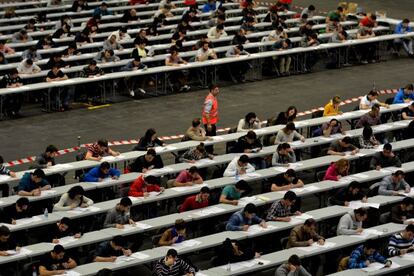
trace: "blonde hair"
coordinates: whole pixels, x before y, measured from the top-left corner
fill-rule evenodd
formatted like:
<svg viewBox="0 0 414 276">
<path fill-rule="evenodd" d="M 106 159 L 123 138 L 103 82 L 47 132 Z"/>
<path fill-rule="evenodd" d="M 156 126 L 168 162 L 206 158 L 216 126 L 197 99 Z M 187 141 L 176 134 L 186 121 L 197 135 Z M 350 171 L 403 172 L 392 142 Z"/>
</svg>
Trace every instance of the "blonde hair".
<svg viewBox="0 0 414 276">
<path fill-rule="evenodd" d="M 335 95 L 332 100 L 333 104 L 337 104 L 341 103 L 341 100 L 339 95 Z"/>
</svg>

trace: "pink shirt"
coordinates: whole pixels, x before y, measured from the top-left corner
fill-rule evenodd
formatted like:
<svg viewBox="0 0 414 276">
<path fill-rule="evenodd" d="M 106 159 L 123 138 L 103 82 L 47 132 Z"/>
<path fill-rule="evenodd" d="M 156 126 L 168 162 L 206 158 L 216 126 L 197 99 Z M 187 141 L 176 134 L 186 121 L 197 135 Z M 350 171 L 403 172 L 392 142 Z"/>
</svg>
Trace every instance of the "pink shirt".
<svg viewBox="0 0 414 276">
<path fill-rule="evenodd" d="M 6 45 L 3 45 L 3 47 L 0 47 L 0 52 L 7 54 L 10 53 L 14 53 L 14 50 L 10 47 Z"/>
<path fill-rule="evenodd" d="M 193 181 L 193 177 L 191 175 L 188 171 L 189 170 L 183 170 L 183 172 L 182 170 L 178 176 L 177 175 L 176 182 L 183 183 L 191 182 Z"/>
</svg>

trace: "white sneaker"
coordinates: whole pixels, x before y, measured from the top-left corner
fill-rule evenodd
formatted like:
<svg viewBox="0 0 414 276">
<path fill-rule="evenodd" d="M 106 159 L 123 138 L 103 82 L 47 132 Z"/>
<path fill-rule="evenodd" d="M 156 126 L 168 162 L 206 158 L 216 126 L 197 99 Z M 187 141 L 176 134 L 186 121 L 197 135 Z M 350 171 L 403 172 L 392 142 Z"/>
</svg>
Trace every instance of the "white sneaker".
<svg viewBox="0 0 414 276">
<path fill-rule="evenodd" d="M 190 90 L 190 86 L 186 85 L 184 85 L 183 88 L 184 90 L 189 91 Z"/>
<path fill-rule="evenodd" d="M 144 89 L 140 88 L 138 88 L 139 92 L 143 94 L 146 94 L 146 91 Z"/>
<path fill-rule="evenodd" d="M 133 97 L 135 96 L 135 92 L 132 90 L 130 90 L 129 93 L 130 96 Z"/>
</svg>

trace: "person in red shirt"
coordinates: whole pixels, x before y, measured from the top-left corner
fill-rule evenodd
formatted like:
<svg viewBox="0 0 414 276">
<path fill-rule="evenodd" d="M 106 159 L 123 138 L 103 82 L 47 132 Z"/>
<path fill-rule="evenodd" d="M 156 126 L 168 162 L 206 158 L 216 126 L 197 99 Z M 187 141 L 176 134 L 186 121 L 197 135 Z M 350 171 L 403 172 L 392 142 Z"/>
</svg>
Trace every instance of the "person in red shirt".
<svg viewBox="0 0 414 276">
<path fill-rule="evenodd" d="M 194 166 L 193 166 L 188 169 L 189 170 L 184 170 L 180 172 L 180 173 L 174 181 L 173 186 L 177 187 L 184 186 L 192 186 L 195 184 L 202 184 L 204 179 L 200 176 L 198 168 Z"/>
<path fill-rule="evenodd" d="M 286 10 L 290 10 L 291 5 L 293 0 L 279 0 L 278 3 L 282 4 L 286 9 Z"/>
<path fill-rule="evenodd" d="M 158 182 L 156 177 L 151 175 L 146 176 L 140 175 L 132 184 L 130 187 L 128 195 L 134 197 L 148 197 L 150 192 L 160 192 L 164 191 L 164 188 L 159 186 Z"/>
<path fill-rule="evenodd" d="M 365 16 L 360 22 L 360 26 L 373 28 L 377 26 L 378 24 L 376 20 L 376 15 L 373 15 L 373 14 L 369 16 Z"/>
<path fill-rule="evenodd" d="M 209 204 L 209 200 L 210 190 L 207 186 L 203 186 L 205 187 L 202 187 L 199 194 L 187 197 L 183 203 L 179 206 L 179 212 L 183 212 L 196 209 L 204 208 L 208 206 Z"/>
</svg>

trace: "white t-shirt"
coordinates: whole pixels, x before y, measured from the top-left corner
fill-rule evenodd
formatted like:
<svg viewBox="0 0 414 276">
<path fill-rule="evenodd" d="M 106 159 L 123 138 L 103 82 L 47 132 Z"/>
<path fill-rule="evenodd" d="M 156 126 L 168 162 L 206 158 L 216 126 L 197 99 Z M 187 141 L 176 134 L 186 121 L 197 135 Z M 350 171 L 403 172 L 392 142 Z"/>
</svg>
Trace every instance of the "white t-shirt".
<svg viewBox="0 0 414 276">
<path fill-rule="evenodd" d="M 368 96 L 365 96 L 361 99 L 360 104 L 360 109 L 362 105 L 365 105 L 369 107 L 370 109 L 373 105 L 378 104 L 379 104 L 379 101 L 376 99 L 372 101 L 369 101 Z"/>
</svg>

